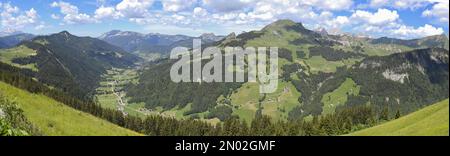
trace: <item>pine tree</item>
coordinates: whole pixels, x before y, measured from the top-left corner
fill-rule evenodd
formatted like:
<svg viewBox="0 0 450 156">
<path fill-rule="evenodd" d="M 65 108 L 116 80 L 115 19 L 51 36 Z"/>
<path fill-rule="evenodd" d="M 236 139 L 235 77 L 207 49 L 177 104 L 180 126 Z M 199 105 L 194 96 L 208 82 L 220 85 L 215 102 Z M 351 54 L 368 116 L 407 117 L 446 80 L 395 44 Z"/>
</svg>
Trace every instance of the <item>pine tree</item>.
<svg viewBox="0 0 450 156">
<path fill-rule="evenodd" d="M 389 120 L 389 109 L 387 106 L 383 109 L 382 110 L 380 114 L 380 120 L 385 120 L 385 121 Z"/>
<path fill-rule="evenodd" d="M 397 119 L 401 117 L 400 109 L 399 111 L 398 109 L 395 115 L 395 119 Z"/>
</svg>

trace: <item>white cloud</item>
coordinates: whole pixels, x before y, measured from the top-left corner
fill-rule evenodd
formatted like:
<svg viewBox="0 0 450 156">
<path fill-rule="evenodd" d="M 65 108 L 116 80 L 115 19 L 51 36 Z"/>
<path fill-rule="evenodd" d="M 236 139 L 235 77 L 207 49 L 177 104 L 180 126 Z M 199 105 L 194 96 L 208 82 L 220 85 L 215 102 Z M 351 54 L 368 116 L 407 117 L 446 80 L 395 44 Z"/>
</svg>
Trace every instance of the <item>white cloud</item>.
<svg viewBox="0 0 450 156">
<path fill-rule="evenodd" d="M 334 17 L 331 13 L 323 12 L 319 15 L 312 15 L 310 16 L 317 20 L 311 22 L 313 27 L 317 28 L 324 27 L 332 31 L 341 32 L 342 28 L 355 34 L 363 34 L 367 36 L 380 37 L 385 36 L 408 39 L 415 38 L 419 38 L 434 35 L 442 34 L 445 31 L 441 28 L 438 28 L 428 24 L 417 28 L 403 24 L 401 20 L 399 15 L 396 10 L 378 9 L 377 11 L 373 12 L 362 10 L 356 10 L 352 15 L 348 16 L 340 16 Z"/>
<path fill-rule="evenodd" d="M 350 24 L 350 21 L 348 17 L 344 16 L 337 16 L 336 18 L 331 20 L 327 20 L 325 23 L 328 28 L 333 29 L 339 29 Z"/>
<path fill-rule="evenodd" d="M 361 22 L 365 24 L 376 25 L 384 25 L 389 23 L 394 22 L 399 19 L 399 15 L 398 15 L 397 11 L 393 10 L 393 11 L 386 9 L 378 9 L 378 11 L 374 13 L 368 12 L 369 11 L 358 10 L 354 13 L 351 16 L 352 21 L 357 22 Z"/>
<path fill-rule="evenodd" d="M 414 10 L 420 8 L 426 7 L 430 5 L 433 5 L 443 3 L 448 5 L 448 0 L 370 0 L 369 5 L 370 7 L 375 8 L 385 7 L 399 9 L 409 9 Z"/>
<path fill-rule="evenodd" d="M 416 27 L 406 25 L 401 23 L 398 20 L 397 22 L 393 22 L 382 25 L 378 25 L 362 24 L 356 25 L 354 22 L 350 29 L 352 33 L 357 34 L 363 34 L 367 36 L 378 37 L 385 37 L 383 36 L 405 39 L 420 38 L 428 36 L 437 35 L 444 33 L 444 32 L 443 28 L 434 27 L 434 26 L 427 24 L 423 26 L 415 28 Z"/>
<path fill-rule="evenodd" d="M 440 2 L 435 3 L 431 9 L 428 9 L 423 12 L 422 15 L 426 17 L 432 17 L 437 18 L 440 22 L 449 24 L 448 23 L 449 21 L 449 1 L 444 1 Z"/>
<path fill-rule="evenodd" d="M 327 29 L 337 30 L 336 32 L 344 31 L 358 33 L 364 33 L 372 36 L 383 35 L 393 37 L 396 35 L 406 37 L 417 36 L 419 35 L 401 35 L 405 32 L 416 32 L 425 31 L 438 30 L 443 28 L 430 29 L 431 25 L 416 28 L 403 24 L 397 10 L 402 9 L 412 9 L 413 12 L 415 8 L 426 7 L 427 9 L 422 13 L 423 17 L 435 18 L 442 22 L 448 22 L 448 6 L 442 5 L 444 3 L 448 4 L 448 0 L 367 0 L 361 4 L 351 0 L 118 0 L 114 1 L 97 0 L 97 8 L 94 13 L 84 14 L 75 6 L 63 1 L 51 3 L 51 7 L 60 7 L 60 14 L 52 14 L 51 17 L 55 19 L 62 19 L 65 24 L 70 23 L 93 23 L 109 19 L 126 19 L 134 23 L 145 25 L 155 25 L 155 24 L 190 28 L 198 30 L 205 29 L 206 26 L 211 27 L 221 28 L 224 33 L 229 33 L 231 27 L 236 30 L 241 27 L 252 28 L 259 28 L 272 22 L 279 19 L 290 19 L 297 22 L 301 22 L 308 28 L 312 29 L 323 27 Z M 151 9 L 155 2 L 161 2 L 162 8 Z M 10 8 L 11 13 L 15 11 L 15 8 Z M 336 12 L 340 13 L 335 15 Z"/>
<path fill-rule="evenodd" d="M 60 16 L 55 14 L 51 14 L 51 18 L 54 19 L 58 20 L 59 18 L 60 20 Z"/>
<path fill-rule="evenodd" d="M 162 1 L 163 9 L 166 11 L 175 12 L 190 8 L 198 1 L 196 0 L 164 0 Z"/>
<path fill-rule="evenodd" d="M 393 35 L 394 34 L 401 38 L 418 38 L 435 35 L 439 35 L 444 33 L 444 30 L 441 28 L 436 28 L 430 25 L 427 24 L 423 26 L 418 28 L 416 28 L 412 27 L 403 25 L 397 29 L 395 30 L 393 30 Z"/>
<path fill-rule="evenodd" d="M 96 9 L 95 13 L 94 18 L 99 19 L 104 19 L 108 18 L 117 19 L 121 17 L 123 15 L 120 12 L 116 11 L 114 7 L 107 7 L 101 6 L 97 9 Z"/>
<path fill-rule="evenodd" d="M 320 10 L 325 11 L 350 9 L 353 4 L 353 0 L 305 0 L 301 1 L 295 0 L 259 0 L 261 1 L 252 0 L 203 0 L 203 5 L 209 10 L 216 13 L 212 17 L 218 20 L 222 20 L 221 22 L 225 22 L 224 20 L 233 20 L 236 22 L 241 24 L 262 21 L 272 21 L 283 18 L 292 19 L 296 21 L 311 22 L 320 15 L 313 10 Z M 239 15 L 239 19 L 238 17 L 234 15 Z"/>
<path fill-rule="evenodd" d="M 335 23 L 339 24 L 340 25 L 344 25 L 349 23 L 350 22 L 348 18 L 344 16 L 339 16 L 335 19 Z"/>
<path fill-rule="evenodd" d="M 253 19 L 255 20 L 272 21 L 277 19 L 286 18 L 304 22 L 318 15 L 313 10 L 310 6 L 299 3 L 301 2 L 286 0 L 275 0 L 273 1 L 262 1 L 258 2 L 253 10 L 253 11 L 248 13 L 248 17 Z"/>
<path fill-rule="evenodd" d="M 415 9 L 419 8 L 424 7 L 429 4 L 430 4 L 432 0 L 395 0 L 397 1 L 393 2 L 393 7 L 400 9 Z"/>
<path fill-rule="evenodd" d="M 96 0 L 97 4 L 101 5 L 105 5 L 107 2 L 107 0 Z"/>
<path fill-rule="evenodd" d="M 314 6 L 322 9 L 329 10 L 343 10 L 351 8 L 352 4 L 353 6 L 353 1 L 351 0 L 320 0 L 319 2 L 315 3 L 315 5 Z"/>
<path fill-rule="evenodd" d="M 78 14 L 78 8 L 76 6 L 72 5 L 71 4 L 66 2 L 61 1 L 59 2 L 55 2 L 51 3 L 50 7 L 60 7 L 61 13 L 64 14 Z"/>
<path fill-rule="evenodd" d="M 17 6 L 13 6 L 9 3 L 4 3 L 0 6 L 2 10 L 0 14 L 1 20 L 1 25 L 6 28 L 10 28 L 19 29 L 29 25 L 33 25 L 38 23 L 38 19 L 39 17 L 36 10 L 33 8 L 24 12 L 21 12 L 19 8 Z"/>
<path fill-rule="evenodd" d="M 89 15 L 84 13 L 79 13 L 78 7 L 75 6 L 67 2 L 61 1 L 59 2 L 55 2 L 51 3 L 50 7 L 58 7 L 60 8 L 60 12 L 64 15 L 63 20 L 65 23 L 70 24 L 79 24 L 94 23 L 98 21 L 96 20 Z"/>
<path fill-rule="evenodd" d="M 331 34 L 341 34 L 343 28 L 349 26 L 351 23 L 348 17 L 344 16 L 337 16 L 336 18 L 328 20 L 326 20 L 322 23 L 318 23 L 315 27 L 316 28 L 326 28 L 327 32 Z"/>
<path fill-rule="evenodd" d="M 304 22 L 311 22 L 320 15 L 313 12 L 314 8 L 322 11 L 327 10 L 338 10 L 349 9 L 353 4 L 352 0 L 307 0 L 303 1 L 293 0 L 262 0 L 260 1 L 252 0 L 164 0 L 160 1 L 163 7 L 163 11 L 155 10 L 150 10 L 151 6 L 154 4 L 155 0 L 122 0 L 113 7 L 105 7 L 105 1 L 99 1 L 101 6 L 95 10 L 93 15 L 84 14 L 80 13 L 77 7 L 65 2 L 56 2 L 52 3 L 52 7 L 60 7 L 66 23 L 75 23 L 76 21 L 85 23 L 92 22 L 97 22 L 104 19 L 118 19 L 122 17 L 126 18 L 130 21 L 140 24 L 146 24 L 158 22 L 171 23 L 191 23 L 199 25 L 202 22 L 222 23 L 253 24 L 263 22 L 267 23 L 282 18 L 287 18 Z M 185 18 L 180 18 L 181 15 Z"/>
<path fill-rule="evenodd" d="M 207 10 L 200 7 L 196 7 L 195 9 L 194 7 L 193 13 L 194 17 L 203 17 L 207 15 L 208 14 Z"/>
<path fill-rule="evenodd" d="M 203 5 L 207 10 L 199 7 L 194 9 L 194 17 L 198 17 L 199 12 L 206 13 L 212 12 L 206 17 L 205 21 L 220 24 L 220 25 L 227 24 L 232 25 L 236 28 L 240 26 L 251 25 L 257 25 L 259 26 L 268 24 L 278 19 L 290 19 L 295 21 L 304 23 L 306 25 L 315 27 L 324 26 L 328 28 L 339 28 L 349 24 L 349 18 L 344 16 L 337 17 L 334 20 L 334 14 L 329 11 L 337 10 L 350 9 L 353 5 L 352 0 L 304 0 L 300 1 L 296 0 L 262 0 L 258 1 L 252 0 L 233 0 L 229 1 L 221 0 L 203 0 Z M 320 13 L 316 13 L 316 11 L 321 11 Z"/>
<path fill-rule="evenodd" d="M 222 21 L 229 21 L 234 20 L 240 15 L 236 13 L 227 13 L 225 14 L 214 14 L 211 16 L 215 19 Z"/>
<path fill-rule="evenodd" d="M 176 14 L 174 14 L 173 16 L 172 14 L 172 18 L 176 19 L 175 20 L 181 21 L 187 18 L 184 17 L 184 16 Z"/>
<path fill-rule="evenodd" d="M 30 10 L 25 12 L 26 16 L 32 19 L 36 19 L 38 17 L 37 12 L 33 9 L 35 8 L 31 8 Z"/>
<path fill-rule="evenodd" d="M 77 7 L 69 5 L 61 6 L 57 3 L 54 4 L 61 7 L 62 13 L 73 15 L 78 15 L 78 18 L 73 17 L 73 19 L 79 19 L 90 18 L 96 20 L 126 18 L 132 22 L 145 25 L 150 24 L 173 25 L 180 27 L 203 28 L 206 22 L 210 25 L 218 25 L 237 28 L 251 25 L 254 27 L 265 25 L 278 19 L 290 19 L 299 22 L 312 29 L 322 27 L 339 31 L 344 28 L 351 31 L 373 34 L 393 35 L 394 30 L 400 30 L 402 25 L 399 15 L 396 10 L 383 9 L 379 9 L 374 12 L 363 10 L 356 10 L 349 16 L 334 16 L 333 11 L 351 11 L 355 6 L 353 0 L 258 0 L 189 0 L 185 1 L 177 0 L 161 0 L 162 10 L 149 10 L 156 0 L 122 0 L 114 6 L 105 8 L 104 3 L 99 7 L 92 16 L 85 14 L 80 14 Z M 372 0 L 368 5 L 373 6 L 391 8 L 398 8 L 404 5 L 404 1 L 398 2 L 383 0 Z M 437 17 L 437 12 L 431 10 L 423 15 L 430 17 Z M 424 4 L 424 2 L 417 0 L 411 0 L 417 3 L 405 2 L 417 6 Z"/>
<path fill-rule="evenodd" d="M 370 6 L 376 8 L 386 6 L 388 3 L 389 5 L 389 0 L 371 0 L 370 2 Z"/>
<path fill-rule="evenodd" d="M 98 22 L 95 19 L 91 18 L 91 16 L 87 14 L 81 13 L 79 14 L 68 14 L 63 18 L 65 22 L 67 22 L 69 24 L 82 24 L 93 23 Z"/>
<path fill-rule="evenodd" d="M 256 2 L 256 0 L 203 0 L 202 2 L 205 7 L 210 9 L 214 11 L 221 12 L 227 12 L 239 10 L 244 10 L 244 8 L 246 8 L 250 6 Z"/>
<path fill-rule="evenodd" d="M 148 15 L 148 8 L 149 8 L 153 5 L 154 1 L 152 0 L 124 0 L 122 1 L 116 5 L 116 10 L 118 11 L 126 17 L 131 18 L 142 18 Z"/>
<path fill-rule="evenodd" d="M 386 7 L 400 9 L 414 9 L 426 6 L 427 3 L 429 3 L 429 0 L 371 0 L 369 4 L 370 7 L 375 8 Z"/>
<path fill-rule="evenodd" d="M 36 30 L 41 30 L 49 27 L 51 26 L 46 25 L 45 22 L 39 22 L 41 23 L 37 25 L 33 28 Z"/>
</svg>

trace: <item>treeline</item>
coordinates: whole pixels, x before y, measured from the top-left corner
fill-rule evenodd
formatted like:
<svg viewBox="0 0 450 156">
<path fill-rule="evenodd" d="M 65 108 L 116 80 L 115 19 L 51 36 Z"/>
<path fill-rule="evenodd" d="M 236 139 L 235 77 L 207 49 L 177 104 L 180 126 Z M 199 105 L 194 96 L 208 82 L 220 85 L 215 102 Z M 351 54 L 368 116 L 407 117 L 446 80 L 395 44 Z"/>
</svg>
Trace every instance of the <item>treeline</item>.
<svg viewBox="0 0 450 156">
<path fill-rule="evenodd" d="M 355 107 L 347 108 L 338 110 L 335 114 L 320 116 L 315 116 L 310 120 L 298 120 L 280 121 L 274 122 L 269 116 L 257 115 L 253 121 L 249 124 L 244 121 L 237 118 L 231 118 L 226 120 L 222 123 L 219 123 L 216 127 L 216 133 L 213 135 L 228 136 L 331 136 L 347 134 L 354 131 L 373 126 L 384 121 L 384 116 L 379 115 L 371 106 L 357 106 Z"/>
<path fill-rule="evenodd" d="M 131 98 L 129 102 L 134 103 L 144 102 L 146 108 L 153 109 L 159 106 L 165 109 L 171 109 L 177 107 L 181 108 L 185 107 L 188 103 L 192 103 L 191 110 L 185 113 L 184 115 L 189 115 L 204 112 L 215 107 L 217 104 L 217 97 L 230 95 L 233 91 L 241 87 L 242 83 L 232 82 L 220 82 L 208 83 L 204 82 L 200 83 L 195 82 L 183 83 L 176 83 L 171 80 L 170 74 L 170 70 L 173 64 L 173 61 L 165 61 L 158 64 L 150 64 L 149 68 L 144 70 L 140 76 L 139 84 L 131 84 L 126 88 L 127 92 L 127 96 Z M 203 66 L 206 63 L 202 63 Z M 224 77 L 225 72 L 223 72 Z"/>
<path fill-rule="evenodd" d="M 375 39 L 369 42 L 372 44 L 394 44 L 401 45 L 414 48 L 418 48 L 420 46 L 418 42 L 420 41 L 418 39 L 410 40 L 394 39 L 396 38 L 380 37 L 382 38 Z"/>
<path fill-rule="evenodd" d="M 292 64 L 287 64 L 282 66 L 281 68 L 283 72 L 281 76 L 281 77 L 284 81 L 288 82 L 292 80 L 291 75 L 291 74 L 299 72 L 305 70 L 305 68 L 303 68 L 300 64 L 296 63 Z"/>
<path fill-rule="evenodd" d="M 360 105 L 369 102 L 379 109 L 387 107 L 391 110 L 390 115 L 393 115 L 397 109 L 404 113 L 410 113 L 426 106 L 430 104 L 438 102 L 449 97 L 449 79 L 448 50 L 437 48 L 430 49 L 416 50 L 411 52 L 394 54 L 389 56 L 377 57 L 371 57 L 362 61 L 358 66 L 363 68 L 355 68 L 348 71 L 348 77 L 354 80 L 357 84 L 361 86 L 359 96 L 350 98 L 346 105 Z M 382 73 L 388 73 L 388 71 L 395 71 L 394 75 L 405 74 L 404 77 L 395 81 L 387 78 Z"/>
<path fill-rule="evenodd" d="M 296 75 L 300 79 L 296 80 L 291 80 L 291 83 L 295 86 L 296 90 L 302 93 L 298 100 L 302 105 L 295 107 L 289 114 L 289 119 L 300 119 L 306 116 L 310 115 L 314 115 L 316 116 L 322 114 L 322 106 L 321 99 L 323 95 L 334 90 L 334 89 L 338 88 L 340 84 L 346 80 L 339 78 L 334 78 L 336 75 L 332 73 L 326 73 L 320 72 L 316 74 L 307 75 L 303 72 L 297 72 Z M 341 73 L 339 68 L 337 73 Z"/>
<path fill-rule="evenodd" d="M 338 61 L 353 58 L 359 58 L 366 57 L 366 55 L 358 53 L 348 52 L 346 52 L 341 49 L 336 50 L 328 46 L 315 46 L 309 48 L 310 53 L 310 57 L 315 56 L 321 56 L 325 59 L 329 61 Z"/>
<path fill-rule="evenodd" d="M 291 51 L 285 48 L 280 48 L 278 51 L 279 58 L 283 58 L 289 61 L 289 62 L 293 62 L 293 57 Z"/>
<path fill-rule="evenodd" d="M 10 84 L 18 88 L 37 94 L 42 94 L 54 99 L 73 108 L 93 115 L 106 120 L 110 122 L 129 129 L 149 135 L 206 135 L 205 131 L 201 131 L 198 127 L 204 127 L 213 131 L 214 127 L 204 122 L 194 120 L 180 121 L 170 118 L 166 118 L 158 116 L 152 116 L 144 119 L 132 116 L 124 116 L 121 111 L 103 108 L 99 105 L 90 100 L 80 100 L 58 89 L 50 89 L 45 85 L 32 79 L 22 73 L 23 69 L 17 68 L 0 62 L 0 81 Z"/>
<path fill-rule="evenodd" d="M 397 114 L 397 112 L 406 114 L 415 111 L 428 105 L 434 103 L 441 101 L 449 97 L 448 50 L 437 48 L 432 49 L 415 50 L 411 52 L 395 54 L 389 56 L 377 57 L 369 57 L 364 60 L 353 68 L 339 67 L 335 73 L 320 73 L 308 75 L 303 72 L 294 72 L 298 70 L 307 70 L 307 66 L 294 65 L 286 65 L 282 67 L 284 72 L 282 78 L 286 81 L 290 81 L 302 95 L 298 100 L 302 105 L 295 107 L 289 114 L 289 119 L 294 119 L 303 118 L 310 115 L 321 115 L 323 104 L 321 100 L 324 94 L 331 92 L 336 89 L 348 78 L 356 82 L 360 87 L 359 96 L 348 95 L 348 99 L 344 106 L 349 107 L 364 105 L 369 103 L 379 112 L 387 108 L 390 116 Z M 390 71 L 396 71 L 391 75 L 393 77 L 404 74 L 404 78 L 396 80 L 389 79 L 386 75 Z M 290 79 L 291 73 L 296 73 L 299 79 Z"/>
<path fill-rule="evenodd" d="M 244 121 L 234 117 L 225 119 L 225 121 L 214 126 L 204 121 L 192 119 L 180 120 L 159 116 L 150 116 L 143 118 L 132 116 L 124 116 L 120 111 L 102 108 L 97 104 L 91 101 L 84 101 L 74 98 L 67 94 L 56 89 L 50 89 L 44 85 L 26 76 L 20 74 L 21 69 L 10 66 L 6 64 L 0 63 L 0 80 L 22 89 L 35 93 L 43 94 L 78 110 L 89 113 L 118 125 L 147 135 L 168 136 L 175 136 L 179 135 L 186 136 L 225 136 L 244 135 L 259 136 L 282 135 L 338 135 L 345 134 L 360 128 L 370 126 L 376 124 L 379 119 L 372 108 L 367 106 L 358 106 L 339 110 L 336 114 L 319 117 L 315 116 L 311 121 L 297 120 L 283 121 L 273 122 L 270 117 L 258 114 L 253 121 L 249 124 Z"/>
</svg>

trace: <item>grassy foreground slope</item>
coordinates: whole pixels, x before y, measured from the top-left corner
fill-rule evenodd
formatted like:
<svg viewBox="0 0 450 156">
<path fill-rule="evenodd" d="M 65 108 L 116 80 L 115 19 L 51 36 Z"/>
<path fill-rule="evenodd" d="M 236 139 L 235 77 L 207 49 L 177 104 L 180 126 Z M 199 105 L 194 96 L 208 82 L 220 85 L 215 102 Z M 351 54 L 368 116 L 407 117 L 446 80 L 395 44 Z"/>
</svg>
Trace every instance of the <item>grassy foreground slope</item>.
<svg viewBox="0 0 450 156">
<path fill-rule="evenodd" d="M 443 101 L 427 107 L 418 111 L 405 116 L 400 118 L 396 120 L 391 121 L 384 124 L 363 130 L 350 134 L 356 136 L 449 136 L 449 99 Z"/>
<path fill-rule="evenodd" d="M 40 129 L 45 135 L 56 136 L 124 136 L 141 135 L 135 132 L 118 126 L 83 112 L 78 111 L 43 95 L 33 94 L 23 90 L 14 87 L 3 82 L 0 82 L 0 91 L 8 98 L 15 101 L 24 112 L 24 114 L 30 122 Z"/>
</svg>

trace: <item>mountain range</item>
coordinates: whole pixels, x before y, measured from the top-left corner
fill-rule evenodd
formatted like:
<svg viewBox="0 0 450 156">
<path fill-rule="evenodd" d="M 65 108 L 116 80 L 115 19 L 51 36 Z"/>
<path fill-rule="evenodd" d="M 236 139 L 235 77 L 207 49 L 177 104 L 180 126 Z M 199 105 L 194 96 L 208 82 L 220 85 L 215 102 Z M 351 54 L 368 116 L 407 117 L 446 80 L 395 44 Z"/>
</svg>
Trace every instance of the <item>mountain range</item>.
<svg viewBox="0 0 450 156">
<path fill-rule="evenodd" d="M 134 53 L 159 53 L 165 55 L 169 53 L 171 49 L 175 47 L 182 46 L 192 47 L 192 39 L 201 39 L 203 43 L 207 44 L 221 40 L 224 37 L 215 35 L 210 33 L 206 33 L 198 37 L 193 37 L 182 35 L 169 35 L 154 33 L 146 34 L 136 33 L 138 32 L 124 31 L 115 30 L 105 33 L 98 38 L 107 42 L 113 45 L 120 47 L 126 51 Z"/>
<path fill-rule="evenodd" d="M 313 121 L 317 123 L 318 117 L 324 118 L 355 113 L 357 117 L 374 118 L 388 120 L 390 116 L 410 113 L 449 97 L 449 38 L 444 35 L 431 36 L 419 39 L 405 40 L 385 37 L 376 39 L 346 35 L 333 35 L 321 29 L 315 31 L 305 28 L 302 23 L 297 23 L 290 20 L 280 20 L 266 26 L 262 29 L 238 34 L 232 33 L 227 36 L 217 36 L 213 34 L 204 34 L 198 37 L 193 37 L 182 35 L 144 34 L 135 32 L 114 30 L 106 33 L 97 38 L 76 36 L 66 31 L 48 35 L 35 36 L 30 34 L 16 34 L 0 38 L 0 62 L 1 80 L 19 88 L 27 88 L 29 92 L 36 93 L 40 90 L 47 91 L 46 95 L 79 110 L 85 111 L 116 124 L 152 135 L 164 133 L 153 129 L 141 129 L 139 119 L 153 115 L 170 117 L 166 119 L 151 118 L 145 123 L 152 125 L 154 120 L 158 122 L 177 123 L 174 125 L 204 125 L 223 123 L 229 124 L 235 119 L 246 121 L 238 126 L 257 125 L 268 117 L 268 121 Z M 273 94 L 259 94 L 259 85 L 255 83 L 173 83 L 170 78 L 170 69 L 177 60 L 170 60 L 166 58 L 172 48 L 179 46 L 192 47 L 192 39 L 201 39 L 203 44 L 214 45 L 223 48 L 227 46 L 258 47 L 279 47 L 279 86 Z M 163 58 L 148 62 L 141 54 L 159 53 Z M 350 121 L 355 124 L 367 123 L 366 121 Z M 188 119 L 207 122 L 207 124 L 197 123 Z M 370 107 L 371 112 L 364 112 L 366 106 Z M 62 93 L 53 94 L 54 89 Z M 71 97 L 61 96 L 63 92 Z M 204 64 L 208 60 L 201 60 Z"/>
<path fill-rule="evenodd" d="M 15 46 L 21 42 L 30 40 L 36 36 L 32 34 L 23 33 L 19 33 L 17 34 L 16 34 L 0 37 L 0 49 L 3 48 L 10 48 Z"/>
<path fill-rule="evenodd" d="M 8 29 L 7 27 L 7 29 L 0 31 L 0 37 L 9 36 L 20 34 L 22 34 L 25 32 L 15 30 L 13 29 Z"/>
<path fill-rule="evenodd" d="M 131 86 L 127 95 L 131 98 L 131 102 L 144 102 L 149 110 L 161 107 L 165 110 L 171 110 L 175 108 L 191 108 L 183 112 L 185 116 L 205 118 L 213 118 L 218 117 L 222 120 L 235 116 L 250 122 L 256 114 L 268 115 L 275 119 L 297 119 L 331 113 L 348 106 L 361 105 L 371 103 L 379 109 L 386 107 L 392 110 L 397 110 L 407 113 L 418 109 L 425 105 L 433 103 L 448 97 L 448 38 L 441 36 L 434 36 L 415 40 L 385 39 L 387 38 L 374 39 L 341 35 L 327 35 L 306 29 L 301 23 L 297 23 L 287 20 L 280 20 L 269 25 L 258 31 L 253 31 L 237 35 L 231 34 L 215 44 L 221 47 L 229 46 L 258 47 L 279 47 L 280 67 L 280 76 L 283 80 L 279 82 L 279 87 L 275 93 L 261 95 L 257 93 L 258 85 L 247 83 L 237 83 L 223 84 L 217 83 L 187 84 L 171 82 L 168 74 L 173 61 L 159 62 L 144 70 L 140 76 L 139 83 Z M 367 64 L 375 64 L 373 68 Z"/>
<path fill-rule="evenodd" d="M 106 70 L 114 67 L 121 68 L 133 66 L 140 58 L 126 52 L 120 48 L 116 47 L 98 39 L 87 37 L 78 37 L 73 35 L 66 31 L 55 34 L 46 36 L 38 36 L 29 41 L 25 41 L 14 47 L 0 52 L 0 55 L 14 65 L 30 70 L 34 71 L 32 75 L 40 81 L 68 92 L 81 97 L 92 93 L 98 84 L 101 74 L 106 72 Z M 23 57 L 17 56 L 10 56 L 16 53 L 22 53 Z"/>
</svg>

